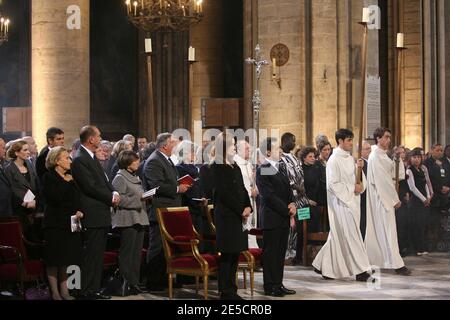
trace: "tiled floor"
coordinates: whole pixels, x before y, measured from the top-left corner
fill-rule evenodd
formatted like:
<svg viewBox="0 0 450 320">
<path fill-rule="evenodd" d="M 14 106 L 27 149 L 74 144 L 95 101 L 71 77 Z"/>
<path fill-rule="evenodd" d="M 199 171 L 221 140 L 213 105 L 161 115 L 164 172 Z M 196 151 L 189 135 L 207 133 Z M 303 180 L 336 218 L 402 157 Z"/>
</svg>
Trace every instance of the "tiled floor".
<svg viewBox="0 0 450 320">
<path fill-rule="evenodd" d="M 404 277 L 398 276 L 392 271 L 382 271 L 380 277 L 379 288 L 371 287 L 364 283 L 359 283 L 351 279 L 331 281 L 324 280 L 318 275 L 313 272 L 311 268 L 297 267 L 286 267 L 284 281 L 285 287 L 298 291 L 296 295 L 283 298 L 283 300 L 289 299 L 298 300 L 385 300 L 412 299 L 429 299 L 450 300 L 450 253 L 436 253 L 426 257 L 408 257 L 404 260 L 413 273 L 412 277 Z M 262 273 L 255 273 L 255 294 L 252 298 L 249 290 L 239 290 L 239 294 L 246 299 L 265 300 L 270 299 L 262 294 Z M 175 299 L 202 299 L 200 290 L 199 295 L 195 295 L 195 286 L 188 286 L 181 289 L 175 290 Z M 128 300 L 135 300 L 168 299 L 167 292 L 122 298 Z M 217 281 L 212 281 L 210 288 L 211 299 L 217 299 Z M 241 273 L 239 287 L 243 287 Z"/>
</svg>

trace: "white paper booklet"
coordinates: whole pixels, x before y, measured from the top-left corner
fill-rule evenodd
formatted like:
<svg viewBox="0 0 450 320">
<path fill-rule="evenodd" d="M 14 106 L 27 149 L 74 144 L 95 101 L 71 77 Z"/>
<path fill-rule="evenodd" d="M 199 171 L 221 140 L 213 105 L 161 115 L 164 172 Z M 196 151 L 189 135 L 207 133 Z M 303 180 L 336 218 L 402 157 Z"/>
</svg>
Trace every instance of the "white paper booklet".
<svg viewBox="0 0 450 320">
<path fill-rule="evenodd" d="M 82 230 L 81 222 L 78 220 L 76 215 L 72 216 L 71 217 L 71 230 L 73 233 L 77 232 L 81 232 Z"/>
<path fill-rule="evenodd" d="M 26 202 L 30 202 L 34 200 L 35 200 L 35 196 L 31 190 L 28 190 L 24 197 L 23 201 Z"/>
</svg>

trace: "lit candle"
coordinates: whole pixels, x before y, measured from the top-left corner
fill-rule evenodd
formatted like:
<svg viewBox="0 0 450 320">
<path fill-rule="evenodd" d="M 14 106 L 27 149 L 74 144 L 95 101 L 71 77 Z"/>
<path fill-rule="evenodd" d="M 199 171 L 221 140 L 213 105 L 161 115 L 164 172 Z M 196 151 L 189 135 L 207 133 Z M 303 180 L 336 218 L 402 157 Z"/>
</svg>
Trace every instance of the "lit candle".
<svg viewBox="0 0 450 320">
<path fill-rule="evenodd" d="M 189 49 L 188 61 L 191 62 L 195 62 L 195 48 L 194 48 L 190 46 Z"/>
<path fill-rule="evenodd" d="M 404 48 L 404 34 L 402 33 L 398 33 L 397 36 L 397 48 Z"/>
<path fill-rule="evenodd" d="M 126 0 L 125 5 L 126 3 L 127 9 L 127 13 L 130 14 L 131 8 L 131 0 Z"/>
<path fill-rule="evenodd" d="M 136 16 L 137 15 L 137 11 L 138 3 L 136 0 L 133 5 L 134 5 L 134 15 Z"/>
<path fill-rule="evenodd" d="M 144 9 L 144 0 L 141 0 L 141 7 L 143 11 Z"/>
<path fill-rule="evenodd" d="M 184 16 L 186 16 L 186 12 L 184 4 L 182 7 L 183 15 Z"/>
<path fill-rule="evenodd" d="M 363 8 L 363 13 L 362 22 L 365 23 L 369 23 L 370 21 L 370 9 L 368 8 Z"/>
<path fill-rule="evenodd" d="M 160 0 L 160 9 L 164 8 L 163 7 L 163 5 L 162 0 Z"/>
<path fill-rule="evenodd" d="M 9 25 L 10 21 L 8 18 L 5 22 L 5 34 L 8 34 L 9 29 Z"/>
<path fill-rule="evenodd" d="M 198 0 L 199 10 L 199 11 L 201 14 L 203 10 L 202 5 L 203 0 Z"/>
<path fill-rule="evenodd" d="M 148 53 L 152 53 L 152 42 L 151 38 L 147 38 L 149 39 L 145 39 L 145 52 Z"/>
<path fill-rule="evenodd" d="M 4 18 L 1 18 L 0 21 L 0 32 L 4 31 L 3 30 L 4 24 Z"/>
</svg>

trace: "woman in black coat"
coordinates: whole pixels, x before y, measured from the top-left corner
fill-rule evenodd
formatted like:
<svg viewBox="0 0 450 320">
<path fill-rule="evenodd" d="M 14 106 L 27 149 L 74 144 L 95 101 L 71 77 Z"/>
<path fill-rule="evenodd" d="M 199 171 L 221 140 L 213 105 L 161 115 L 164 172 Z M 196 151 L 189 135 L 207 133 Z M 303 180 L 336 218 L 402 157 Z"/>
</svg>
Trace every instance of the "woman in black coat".
<svg viewBox="0 0 450 320">
<path fill-rule="evenodd" d="M 208 206 L 208 201 L 205 196 L 200 181 L 200 173 L 199 168 L 194 164 L 195 160 L 195 145 L 189 141 L 183 141 L 180 146 L 178 154 L 179 158 L 179 163 L 176 167 L 179 178 L 189 175 L 196 180 L 192 186 L 187 192 L 182 195 L 182 205 L 188 207 L 191 215 L 193 224 L 197 232 L 204 236 L 205 232 L 205 227 L 207 226 L 206 215 L 204 218 L 202 207 Z M 201 244 L 200 251 L 204 252 L 203 244 Z"/>
<path fill-rule="evenodd" d="M 46 205 L 44 217 L 44 236 L 46 241 L 45 254 L 45 260 L 47 268 L 47 273 L 52 293 L 53 300 L 73 300 L 69 293 L 67 285 L 67 266 L 75 265 L 79 266 L 81 262 L 82 247 L 81 232 L 72 232 L 72 224 L 71 217 L 75 216 L 78 221 L 83 218 L 83 214 L 79 212 L 80 206 L 80 193 L 72 177 L 69 173 L 71 162 L 68 151 L 61 147 L 56 147 L 49 152 L 46 162 L 46 166 L 49 171 L 45 173 L 43 178 L 44 184 L 43 192 L 46 200 Z"/>
<path fill-rule="evenodd" d="M 15 216 L 18 216 L 21 223 L 26 240 L 37 241 L 37 236 L 33 231 L 34 216 L 39 205 L 39 188 L 38 179 L 32 164 L 29 160 L 30 154 L 28 143 L 23 140 L 18 140 L 12 144 L 8 151 L 8 155 L 12 160 L 4 169 L 4 174 L 8 181 L 10 189 L 12 192 L 12 210 Z M 36 196 L 33 200 L 31 198 L 25 201 L 25 195 L 30 191 Z"/>
<path fill-rule="evenodd" d="M 247 192 L 245 188 L 241 171 L 239 167 L 234 161 L 235 150 L 234 141 L 231 139 L 224 139 L 223 134 L 220 134 L 216 141 L 216 158 L 215 162 L 211 167 L 214 183 L 214 215 L 217 234 L 217 248 L 221 255 L 219 266 L 219 290 L 221 294 L 221 299 L 226 300 L 242 300 L 237 294 L 236 276 L 240 253 L 244 251 L 248 250 L 248 234 L 246 230 L 243 230 L 243 224 L 250 215 L 252 211 L 250 200 Z"/>
<path fill-rule="evenodd" d="M 322 190 L 322 185 L 320 180 L 321 176 L 321 168 L 316 162 L 315 155 L 317 151 L 313 148 L 307 147 L 302 151 L 301 156 L 302 167 L 304 172 L 304 183 L 306 195 L 309 200 L 311 213 L 311 218 L 308 222 L 308 232 L 319 232 L 320 226 L 320 217 L 319 206 L 323 203 L 321 203 L 323 198 L 326 197 L 326 190 Z"/>
</svg>

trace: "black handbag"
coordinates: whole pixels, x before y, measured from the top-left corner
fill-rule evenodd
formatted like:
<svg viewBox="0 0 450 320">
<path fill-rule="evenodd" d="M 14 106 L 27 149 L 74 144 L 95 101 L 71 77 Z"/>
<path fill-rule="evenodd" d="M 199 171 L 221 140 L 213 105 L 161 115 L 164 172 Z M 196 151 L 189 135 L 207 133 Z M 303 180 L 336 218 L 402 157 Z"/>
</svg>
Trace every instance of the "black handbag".
<svg viewBox="0 0 450 320">
<path fill-rule="evenodd" d="M 112 276 L 109 277 L 107 281 L 105 289 L 104 294 L 113 296 L 126 297 L 130 295 L 130 287 L 127 281 L 121 274 L 119 270 L 120 269 L 117 269 Z"/>
</svg>

